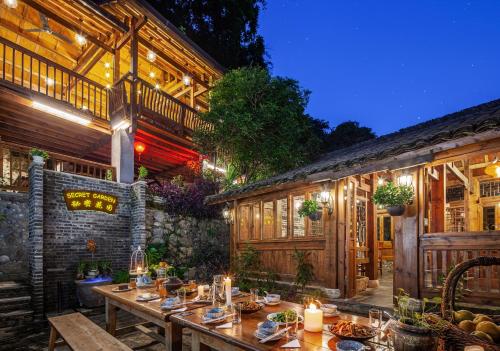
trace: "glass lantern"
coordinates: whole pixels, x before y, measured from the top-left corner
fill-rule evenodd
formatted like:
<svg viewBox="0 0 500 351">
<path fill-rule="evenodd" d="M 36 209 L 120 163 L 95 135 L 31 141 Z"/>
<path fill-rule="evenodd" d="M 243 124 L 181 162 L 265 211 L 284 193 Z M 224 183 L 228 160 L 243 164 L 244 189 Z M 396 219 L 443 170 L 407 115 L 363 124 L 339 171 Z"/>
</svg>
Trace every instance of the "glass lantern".
<svg viewBox="0 0 500 351">
<path fill-rule="evenodd" d="M 148 272 L 148 264 L 147 257 L 145 253 L 146 252 L 142 250 L 140 246 L 138 246 L 137 250 L 134 250 L 131 256 L 129 272 L 130 275 L 135 276 L 139 276 Z"/>
</svg>

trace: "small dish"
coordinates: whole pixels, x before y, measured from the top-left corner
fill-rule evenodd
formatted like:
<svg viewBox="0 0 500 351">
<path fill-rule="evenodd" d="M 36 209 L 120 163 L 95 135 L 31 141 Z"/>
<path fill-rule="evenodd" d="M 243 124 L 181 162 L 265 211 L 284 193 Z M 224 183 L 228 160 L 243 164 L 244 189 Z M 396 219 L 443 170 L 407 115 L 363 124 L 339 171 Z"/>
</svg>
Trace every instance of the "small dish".
<svg viewBox="0 0 500 351">
<path fill-rule="evenodd" d="M 282 297 L 278 294 L 266 294 L 265 298 L 267 302 L 273 303 L 280 302 L 281 298 Z"/>
<path fill-rule="evenodd" d="M 341 351 L 363 351 L 365 346 L 361 343 L 357 341 L 353 340 L 342 340 L 336 343 L 336 350 Z"/>
<path fill-rule="evenodd" d="M 205 315 L 206 319 L 214 319 L 222 317 L 224 314 L 225 313 L 223 309 L 221 308 L 215 307 L 217 308 L 211 308 L 211 309 L 207 311 Z"/>
<path fill-rule="evenodd" d="M 136 301 L 142 302 L 146 302 L 160 298 L 161 297 L 157 294 L 148 293 L 145 293 L 141 294 L 136 297 Z"/>
<path fill-rule="evenodd" d="M 325 313 L 329 314 L 333 314 L 337 313 L 337 305 L 331 304 L 322 304 L 320 307 L 321 310 Z"/>
<path fill-rule="evenodd" d="M 261 322 L 257 324 L 259 334 L 265 334 L 270 335 L 277 332 L 277 331 L 279 327 L 277 323 L 272 321 L 266 320 L 268 321 Z"/>
<path fill-rule="evenodd" d="M 270 301 L 266 298 L 264 296 L 264 299 L 262 300 L 266 305 L 273 306 L 278 305 L 282 302 L 280 300 L 278 301 Z"/>
<path fill-rule="evenodd" d="M 124 288 L 120 289 L 120 287 L 116 287 L 112 289 L 112 293 L 113 292 L 117 293 L 130 291 L 133 289 L 129 286 L 126 288 Z"/>
</svg>

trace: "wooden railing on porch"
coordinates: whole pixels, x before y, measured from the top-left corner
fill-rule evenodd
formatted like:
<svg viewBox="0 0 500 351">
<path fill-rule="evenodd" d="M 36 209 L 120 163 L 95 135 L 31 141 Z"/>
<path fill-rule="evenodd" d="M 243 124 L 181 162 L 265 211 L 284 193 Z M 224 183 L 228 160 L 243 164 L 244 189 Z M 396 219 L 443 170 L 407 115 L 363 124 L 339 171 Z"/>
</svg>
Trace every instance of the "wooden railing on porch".
<svg viewBox="0 0 500 351">
<path fill-rule="evenodd" d="M 20 46 L 0 36 L 0 80 L 25 89 L 32 94 L 57 100 L 68 104 L 85 113 L 89 113 L 94 117 L 103 120 L 108 120 L 108 98 L 109 90 L 103 86 L 89 79 Z"/>
<path fill-rule="evenodd" d="M 199 117 L 196 110 L 190 107 L 164 92 L 156 88 L 149 83 L 141 79 L 137 79 L 135 87 L 136 96 L 137 115 L 153 119 L 157 123 L 177 134 L 182 135 L 186 134 L 191 135 L 195 129 L 205 124 Z M 130 102 L 130 98 L 133 87 L 133 83 L 130 74 L 126 74 L 117 81 L 114 85 L 110 103 L 110 115 L 124 111 L 131 113 Z"/>
<path fill-rule="evenodd" d="M 420 252 L 419 283 L 422 297 L 439 295 L 448 271 L 455 265 L 466 260 L 480 256 L 491 256 L 500 257 L 500 230 L 490 232 L 433 233 L 423 235 L 420 239 Z M 465 274 L 463 281 L 463 300 L 476 303 L 493 304 L 500 302 L 500 266 L 491 266 L 489 267 L 474 267 Z"/>
<path fill-rule="evenodd" d="M 28 168 L 30 160 L 29 152 L 29 148 L 14 144 L 8 143 L 0 143 L 0 189 L 24 192 L 28 190 Z M 114 167 L 104 164 L 70 157 L 55 153 L 49 153 L 49 158 L 44 165 L 46 169 L 62 172 L 76 174 L 98 179 L 116 180 L 116 172 Z"/>
</svg>

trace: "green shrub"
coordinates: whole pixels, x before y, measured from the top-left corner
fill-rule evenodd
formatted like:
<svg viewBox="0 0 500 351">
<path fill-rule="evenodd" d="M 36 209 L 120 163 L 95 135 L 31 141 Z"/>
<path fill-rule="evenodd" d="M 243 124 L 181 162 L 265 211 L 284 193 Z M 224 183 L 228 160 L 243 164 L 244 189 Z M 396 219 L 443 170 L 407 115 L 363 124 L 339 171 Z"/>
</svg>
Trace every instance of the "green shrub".
<svg viewBox="0 0 500 351">
<path fill-rule="evenodd" d="M 148 261 L 148 265 L 157 265 L 164 257 L 166 253 L 167 249 L 165 244 L 161 243 L 156 243 L 158 244 L 149 244 L 146 249 L 145 251 Z"/>
<path fill-rule="evenodd" d="M 140 180 L 144 180 L 148 176 L 149 172 L 147 168 L 145 166 L 141 165 L 139 168 L 138 173 L 138 179 Z"/>
<path fill-rule="evenodd" d="M 308 216 L 317 212 L 320 211 L 321 208 L 317 202 L 318 201 L 312 200 L 305 200 L 302 205 L 300 209 L 298 210 L 298 214 L 302 217 Z"/>
<path fill-rule="evenodd" d="M 45 160 L 49 158 L 49 156 L 47 152 L 43 150 L 35 148 L 32 148 L 30 152 L 30 154 L 32 157 L 35 156 L 39 156 L 43 158 Z"/>
<path fill-rule="evenodd" d="M 310 251 L 303 251 L 295 249 L 293 254 L 293 258 L 296 264 L 296 271 L 295 284 L 303 290 L 314 278 L 314 273 L 312 264 L 309 261 Z"/>
<path fill-rule="evenodd" d="M 113 273 L 113 283 L 118 284 L 128 283 L 130 279 L 129 274 L 130 273 L 126 270 L 119 270 Z"/>
</svg>

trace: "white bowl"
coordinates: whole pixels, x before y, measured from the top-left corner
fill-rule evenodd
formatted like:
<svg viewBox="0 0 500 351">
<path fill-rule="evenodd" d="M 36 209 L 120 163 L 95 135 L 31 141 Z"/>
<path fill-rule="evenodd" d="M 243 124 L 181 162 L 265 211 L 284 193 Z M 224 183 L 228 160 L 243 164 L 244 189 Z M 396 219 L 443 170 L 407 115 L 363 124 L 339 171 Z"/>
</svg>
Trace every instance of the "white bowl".
<svg viewBox="0 0 500 351">
<path fill-rule="evenodd" d="M 333 304 L 322 304 L 320 308 L 323 312 L 331 314 L 337 312 L 337 306 Z"/>
<path fill-rule="evenodd" d="M 267 301 L 272 303 L 275 302 L 279 302 L 281 297 L 279 294 L 267 294 L 265 298 L 266 300 Z"/>
</svg>

